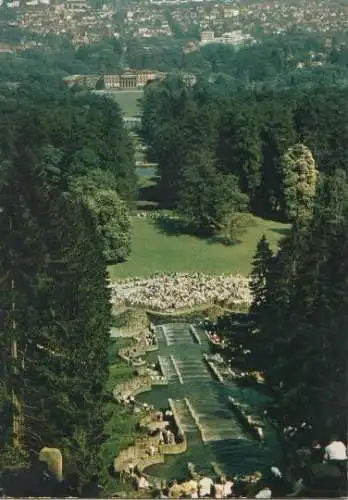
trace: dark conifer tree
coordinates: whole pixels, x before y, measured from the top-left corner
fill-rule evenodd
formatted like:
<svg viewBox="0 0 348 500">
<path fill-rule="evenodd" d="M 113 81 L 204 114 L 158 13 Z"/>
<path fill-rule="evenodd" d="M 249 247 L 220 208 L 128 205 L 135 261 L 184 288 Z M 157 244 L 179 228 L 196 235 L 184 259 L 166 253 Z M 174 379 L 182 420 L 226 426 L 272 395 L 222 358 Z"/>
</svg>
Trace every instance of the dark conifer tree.
<svg viewBox="0 0 348 500">
<path fill-rule="evenodd" d="M 263 161 L 262 170 L 262 178 L 261 187 L 263 199 L 263 206 L 266 213 L 282 215 L 284 210 L 284 198 L 282 186 L 282 175 L 281 158 L 287 148 L 296 142 L 296 132 L 294 127 L 291 107 L 285 103 L 282 99 L 277 100 L 273 94 L 272 100 L 264 99 L 263 105 L 260 110 L 263 122 L 261 126 L 262 154 Z"/>
<path fill-rule="evenodd" d="M 284 239 L 270 269 L 267 282 L 266 301 L 262 304 L 257 336 L 254 336 L 255 365 L 264 371 L 268 383 L 275 391 L 283 419 L 298 426 L 302 421 L 310 422 L 317 436 L 327 439 L 329 433 L 336 429 L 344 436 L 346 431 L 346 414 L 347 400 L 344 388 L 347 380 L 347 362 L 348 344 L 347 337 L 343 332 L 347 327 L 347 308 L 346 304 L 348 274 L 347 267 L 347 188 L 328 178 L 320 185 L 312 220 L 307 222 L 305 226 L 294 226 L 289 236 Z"/>
<path fill-rule="evenodd" d="M 264 234 L 260 240 L 259 240 L 254 258 L 252 263 L 251 282 L 250 286 L 253 296 L 253 302 L 251 308 L 251 313 L 257 313 L 265 302 L 267 290 L 267 281 L 272 263 L 273 257 L 273 253 Z"/>
<path fill-rule="evenodd" d="M 251 207 L 255 208 L 257 201 L 257 196 L 261 183 L 262 174 L 261 169 L 262 160 L 260 134 L 258 122 L 257 108 L 250 97 L 247 107 L 236 98 L 224 109 L 220 111 L 222 115 L 221 120 L 219 144 L 217 154 L 219 159 L 218 163 L 219 169 L 225 172 L 234 174 L 238 177 L 240 189 L 249 196 Z"/>
<path fill-rule="evenodd" d="M 6 383 L 11 395 L 15 389 L 16 400 L 12 396 L 13 410 L 20 410 L 20 420 L 12 418 L 21 431 L 16 443 L 23 449 L 38 450 L 45 445 L 60 448 L 63 454 L 66 473 L 73 470 L 79 475 L 82 484 L 88 482 L 92 476 L 99 473 L 99 447 L 103 439 L 102 413 L 104 397 L 104 386 L 107 375 L 107 346 L 109 334 L 110 306 L 106 277 L 106 267 L 93 219 L 87 208 L 61 191 L 53 181 L 49 165 L 42 166 L 38 157 L 23 146 L 20 138 L 16 145 L 16 152 L 3 179 L 0 193 L 2 210 L 0 223 L 2 266 L 5 277 L 1 284 L 2 303 L 8 318 L 3 338 L 9 367 Z M 12 353 L 15 340 L 17 355 Z"/>
</svg>

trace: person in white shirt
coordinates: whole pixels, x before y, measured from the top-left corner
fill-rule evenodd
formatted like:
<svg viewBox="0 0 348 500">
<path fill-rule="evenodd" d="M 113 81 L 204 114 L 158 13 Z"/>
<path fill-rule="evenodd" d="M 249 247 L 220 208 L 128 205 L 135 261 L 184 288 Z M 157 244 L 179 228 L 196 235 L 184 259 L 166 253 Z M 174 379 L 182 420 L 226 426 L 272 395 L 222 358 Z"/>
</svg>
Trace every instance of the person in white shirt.
<svg viewBox="0 0 348 500">
<path fill-rule="evenodd" d="M 324 454 L 324 462 L 327 462 L 338 467 L 342 475 L 346 475 L 347 467 L 347 448 L 345 444 L 341 441 L 339 441 L 337 436 L 332 436 L 332 437 L 328 446 L 326 446 Z"/>
<path fill-rule="evenodd" d="M 256 430 L 260 441 L 263 441 L 264 437 L 264 433 L 262 428 L 260 427 L 256 427 Z"/>
<path fill-rule="evenodd" d="M 146 476 L 141 475 L 138 481 L 138 489 L 147 489 L 149 487 L 149 483 L 145 477 Z"/>
<path fill-rule="evenodd" d="M 275 466 L 272 466 L 271 469 L 271 471 L 274 477 L 281 479 L 282 478 L 282 474 L 279 468 Z"/>
<path fill-rule="evenodd" d="M 194 499 L 198 499 L 199 497 L 198 493 L 198 489 L 193 489 L 191 492 L 191 498 Z"/>
<path fill-rule="evenodd" d="M 135 467 L 135 465 L 131 460 L 128 464 L 128 471 L 130 475 L 134 473 Z"/>
<path fill-rule="evenodd" d="M 227 476 L 225 481 L 223 485 L 223 498 L 229 498 L 232 496 L 233 490 L 233 486 L 234 484 L 231 477 Z"/>
<path fill-rule="evenodd" d="M 256 494 L 255 498 L 258 499 L 271 499 L 272 497 L 272 492 L 269 487 L 265 487 Z"/>
<path fill-rule="evenodd" d="M 211 495 L 211 491 L 214 484 L 211 478 L 204 476 L 199 482 L 199 494 L 200 498 L 208 497 Z"/>
<path fill-rule="evenodd" d="M 224 485 L 222 481 L 220 482 L 222 483 L 215 483 L 214 486 L 215 493 L 214 494 L 214 498 L 218 499 L 222 499 L 223 497 L 223 491 Z"/>
<path fill-rule="evenodd" d="M 152 443 L 149 447 L 149 448 L 148 452 L 151 457 L 155 456 L 156 452 L 156 449 L 154 445 Z"/>
<path fill-rule="evenodd" d="M 347 449 L 343 442 L 338 440 L 337 436 L 333 436 L 330 441 L 329 445 L 325 448 L 324 459 L 324 461 L 341 460 L 347 460 Z"/>
</svg>

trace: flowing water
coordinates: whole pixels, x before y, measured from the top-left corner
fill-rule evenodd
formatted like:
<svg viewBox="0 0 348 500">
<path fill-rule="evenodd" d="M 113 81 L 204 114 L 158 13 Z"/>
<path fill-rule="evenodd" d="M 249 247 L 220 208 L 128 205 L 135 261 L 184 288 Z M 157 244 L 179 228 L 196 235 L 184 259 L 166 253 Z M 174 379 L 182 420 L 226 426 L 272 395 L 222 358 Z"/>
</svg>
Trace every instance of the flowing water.
<svg viewBox="0 0 348 500">
<path fill-rule="evenodd" d="M 150 392 L 139 395 L 137 399 L 152 404 L 157 408 L 166 408 L 170 397 L 177 412 L 188 442 L 188 450 L 184 454 L 166 457 L 165 463 L 150 467 L 147 472 L 158 477 L 183 479 L 187 477 L 187 462 L 194 463 L 197 471 L 213 474 L 212 463 L 216 463 L 223 472 L 233 475 L 267 470 L 272 465 L 282 466 L 281 449 L 274 432 L 262 419 L 262 406 L 265 402 L 265 397 L 253 389 L 240 387 L 232 381 L 223 383 L 214 380 L 203 357 L 210 349 L 209 342 L 204 332 L 198 329 L 193 334 L 191 325 L 186 323 L 178 323 L 156 326 L 156 333 L 159 343 L 158 360 L 169 385 L 156 388 Z M 262 423 L 265 439 L 261 444 L 247 433 L 240 423 L 228 401 L 229 395 L 242 404 L 248 414 Z"/>
</svg>

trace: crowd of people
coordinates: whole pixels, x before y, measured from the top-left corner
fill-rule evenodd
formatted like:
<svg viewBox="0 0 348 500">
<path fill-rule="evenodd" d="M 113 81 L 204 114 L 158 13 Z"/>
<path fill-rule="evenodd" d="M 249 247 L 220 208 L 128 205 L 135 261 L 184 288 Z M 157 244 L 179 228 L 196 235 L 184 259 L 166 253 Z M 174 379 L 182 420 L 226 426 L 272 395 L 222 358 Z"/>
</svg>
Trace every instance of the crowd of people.
<svg viewBox="0 0 348 500">
<path fill-rule="evenodd" d="M 328 497 L 339 497 L 347 492 L 347 481 L 348 477 L 347 464 L 348 457 L 346 444 L 336 436 L 332 436 L 324 445 L 317 440 L 313 440 L 311 446 L 303 445 L 296 450 L 295 456 L 296 458 L 288 468 L 287 472 L 293 491 L 293 496 L 300 497 L 307 496 L 309 492 L 326 492 Z M 292 439 L 296 439 L 296 432 Z M 293 429 L 289 433 L 293 434 Z"/>
<path fill-rule="evenodd" d="M 174 479 L 163 492 L 162 498 L 168 497 L 169 498 L 207 498 L 211 497 L 216 498 L 231 498 L 233 493 L 233 482 L 232 478 L 223 476 L 214 482 L 213 479 L 206 475 L 199 476 L 195 475 L 186 481 L 185 481 L 180 484 Z"/>
<path fill-rule="evenodd" d="M 112 303 L 118 306 L 125 305 L 131 307 L 144 307 L 148 309 L 162 311 L 170 311 L 202 305 L 215 303 L 227 306 L 233 304 L 250 304 L 252 299 L 248 279 L 240 276 L 216 276 L 199 273 L 190 274 L 184 273 L 158 274 L 148 278 L 133 278 L 111 284 L 112 294 Z"/>
<path fill-rule="evenodd" d="M 329 490 L 329 480 L 333 481 L 333 488 L 340 488 L 339 483 L 342 479 L 346 482 L 347 476 L 347 447 L 345 443 L 339 440 L 337 436 L 332 436 L 327 445 L 323 446 L 317 441 L 313 442 L 312 449 L 308 452 L 309 464 L 302 455 L 295 469 L 291 466 L 285 475 L 278 467 L 273 466 L 264 474 L 258 471 L 252 474 L 230 477 L 222 475 L 214 479 L 205 473 L 199 474 L 195 472 L 193 464 L 191 470 L 189 467 L 189 478 L 181 482 L 175 479 L 168 482 L 162 481 L 160 487 L 150 476 L 146 476 L 142 471 L 138 471 L 134 464 L 130 464 L 130 472 L 138 490 L 150 493 L 153 498 L 246 498 L 267 499 L 287 496 L 292 497 L 303 496 L 314 488 L 314 492 L 320 485 Z M 316 469 L 309 466 L 318 463 L 337 469 L 337 474 L 333 474 L 332 470 L 320 469 L 319 483 Z M 151 457 L 158 452 L 154 446 L 150 446 L 148 452 Z"/>
<path fill-rule="evenodd" d="M 150 477 L 146 477 L 143 473 L 139 473 L 135 478 L 135 485 L 139 491 L 152 490 L 154 498 L 190 498 L 194 499 L 203 498 L 215 498 L 219 499 L 230 498 L 246 498 L 267 499 L 272 498 L 273 494 L 282 490 L 278 488 L 283 482 L 283 476 L 279 468 L 272 466 L 266 479 L 260 471 L 250 475 L 233 478 L 225 475 L 215 476 L 215 479 L 206 474 L 199 474 L 193 471 L 189 471 L 189 478 L 182 482 L 175 479 L 168 482 L 162 481 L 160 488 L 153 484 Z"/>
<path fill-rule="evenodd" d="M 335 466 L 344 475 L 348 478 L 347 464 L 348 458 L 348 449 L 345 443 L 339 439 L 337 435 L 332 435 L 329 441 L 324 445 L 317 439 L 312 440 L 311 446 L 302 446 L 298 448 L 297 453 L 301 463 L 305 466 L 307 463 L 316 464 L 329 464 Z M 293 436 L 296 437 L 297 433 Z"/>
</svg>

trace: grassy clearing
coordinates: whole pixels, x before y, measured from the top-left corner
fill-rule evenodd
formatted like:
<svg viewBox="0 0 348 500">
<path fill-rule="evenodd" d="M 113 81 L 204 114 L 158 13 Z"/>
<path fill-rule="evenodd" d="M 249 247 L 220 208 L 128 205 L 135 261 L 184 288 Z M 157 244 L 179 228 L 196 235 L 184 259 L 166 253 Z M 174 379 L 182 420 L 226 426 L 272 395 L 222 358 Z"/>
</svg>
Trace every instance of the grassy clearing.
<svg viewBox="0 0 348 500">
<path fill-rule="evenodd" d="M 143 94 L 143 90 L 135 90 L 131 91 L 123 90 L 113 91 L 108 94 L 111 97 L 116 101 L 117 101 L 125 115 L 131 117 L 136 116 L 140 111 L 140 109 L 137 101 L 141 98 Z"/>
<path fill-rule="evenodd" d="M 147 276 L 159 272 L 201 272 L 215 274 L 241 274 L 247 276 L 251 270 L 251 264 L 258 240 L 265 234 L 273 249 L 276 249 L 278 241 L 288 228 L 288 225 L 251 216 L 246 230 L 240 238 L 240 242 L 231 247 L 183 234 L 168 234 L 159 229 L 152 220 L 133 217 L 133 237 L 132 252 L 127 262 L 109 267 L 111 279 L 140 276 Z"/>
</svg>

